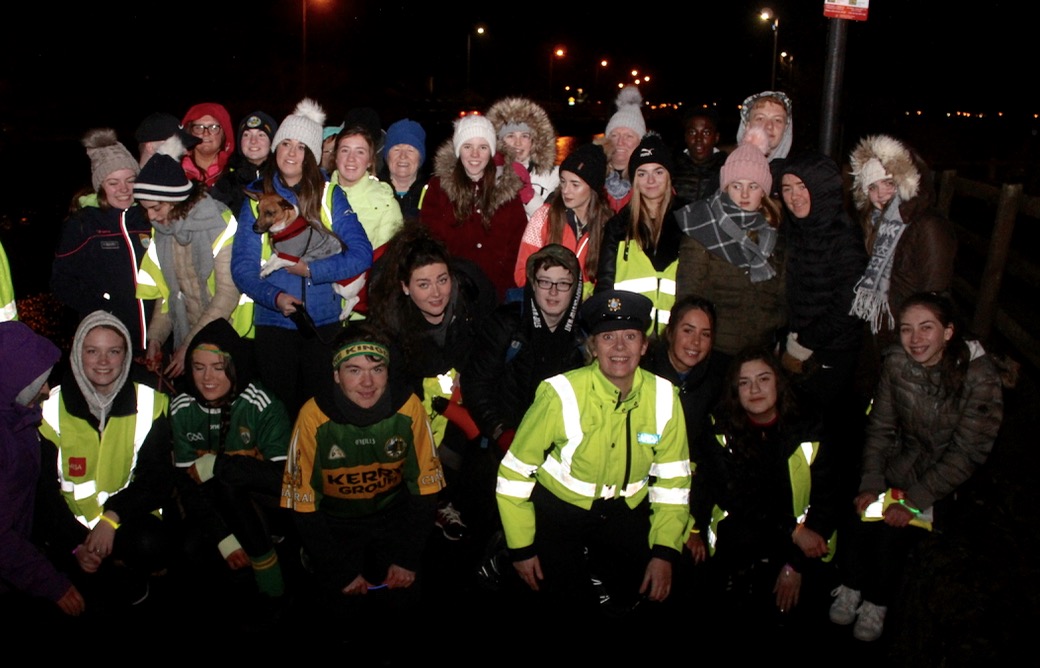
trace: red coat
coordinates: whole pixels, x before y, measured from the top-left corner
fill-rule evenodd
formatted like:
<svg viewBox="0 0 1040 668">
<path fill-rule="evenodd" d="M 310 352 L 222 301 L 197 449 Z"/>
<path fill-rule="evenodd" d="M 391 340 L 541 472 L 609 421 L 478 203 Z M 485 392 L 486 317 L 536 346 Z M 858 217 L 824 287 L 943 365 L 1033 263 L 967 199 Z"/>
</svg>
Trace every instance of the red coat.
<svg viewBox="0 0 1040 668">
<path fill-rule="evenodd" d="M 428 184 L 420 206 L 420 221 L 428 227 L 434 236 L 444 242 L 451 255 L 471 260 L 483 271 L 495 286 L 500 301 L 505 297 L 506 291 L 515 286 L 513 272 L 522 236 L 527 224 L 527 217 L 518 194 L 522 184 L 512 169 L 499 170 L 491 200 L 490 225 L 486 230 L 476 203 L 478 183 L 466 184 L 465 189 L 454 186 L 450 176 L 456 159 L 450 142 L 438 151 L 435 173 Z M 453 202 L 460 199 L 471 204 L 468 208 L 470 214 L 463 220 L 456 220 Z"/>
</svg>

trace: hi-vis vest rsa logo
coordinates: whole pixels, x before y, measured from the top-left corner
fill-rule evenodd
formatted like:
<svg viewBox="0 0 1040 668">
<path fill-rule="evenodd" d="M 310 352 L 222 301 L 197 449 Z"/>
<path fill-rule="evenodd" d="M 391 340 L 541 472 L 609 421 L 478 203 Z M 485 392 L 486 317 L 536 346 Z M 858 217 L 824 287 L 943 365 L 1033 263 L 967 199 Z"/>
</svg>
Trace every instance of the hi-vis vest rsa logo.
<svg viewBox="0 0 1040 668">
<path fill-rule="evenodd" d="M 68 469 L 70 477 L 84 477 L 87 473 L 87 465 L 85 457 L 70 457 L 69 462 Z"/>
</svg>

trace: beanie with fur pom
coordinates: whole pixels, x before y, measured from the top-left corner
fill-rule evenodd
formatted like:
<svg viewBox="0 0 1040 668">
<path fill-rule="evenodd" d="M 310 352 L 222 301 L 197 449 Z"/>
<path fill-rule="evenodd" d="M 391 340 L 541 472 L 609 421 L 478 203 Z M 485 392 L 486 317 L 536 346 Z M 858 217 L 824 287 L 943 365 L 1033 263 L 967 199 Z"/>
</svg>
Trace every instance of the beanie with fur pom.
<svg viewBox="0 0 1040 668">
<path fill-rule="evenodd" d="M 271 143 L 272 153 L 284 139 L 293 139 L 306 145 L 313 155 L 317 163 L 321 162 L 323 138 L 323 127 L 326 117 L 325 112 L 319 104 L 311 98 L 305 98 L 299 102 L 291 115 L 287 116 L 278 128 Z"/>
<path fill-rule="evenodd" d="M 137 161 L 118 140 L 115 130 L 110 128 L 97 128 L 89 131 L 81 141 L 91 161 L 91 174 L 93 190 L 99 191 L 102 183 L 109 175 L 118 170 L 127 169 L 131 170 L 135 176 L 139 173 L 139 166 Z"/>
<path fill-rule="evenodd" d="M 645 121 L 642 114 L 642 97 L 637 86 L 629 85 L 622 88 L 616 100 L 617 111 L 609 120 L 605 132 L 608 137 L 613 130 L 619 127 L 629 128 L 642 138 L 647 133 Z"/>
</svg>

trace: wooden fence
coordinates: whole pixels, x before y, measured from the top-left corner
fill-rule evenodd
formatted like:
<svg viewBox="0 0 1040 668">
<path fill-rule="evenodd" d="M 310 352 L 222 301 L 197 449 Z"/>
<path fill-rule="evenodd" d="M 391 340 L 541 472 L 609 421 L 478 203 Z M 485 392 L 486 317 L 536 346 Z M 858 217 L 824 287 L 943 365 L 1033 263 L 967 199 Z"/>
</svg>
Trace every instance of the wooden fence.
<svg viewBox="0 0 1040 668">
<path fill-rule="evenodd" d="M 1012 238 L 1016 223 L 1023 219 L 1040 219 L 1040 197 L 1025 195 L 1021 184 L 1005 184 L 999 187 L 958 177 L 955 169 L 941 172 L 937 206 L 954 224 L 962 251 L 973 250 L 986 259 L 978 286 L 974 285 L 961 275 L 955 278 L 954 291 L 975 304 L 972 328 L 983 341 L 997 333 L 1015 348 L 1021 360 L 1040 370 L 1040 341 L 1024 319 L 1013 317 L 1001 304 L 1001 286 L 1006 276 L 1012 276 L 1027 286 L 1031 295 L 1024 308 L 1035 312 L 1037 301 L 1035 297 L 1040 294 L 1040 268 L 1012 248 Z M 958 210 L 954 203 L 965 199 L 983 202 L 994 216 L 989 239 L 958 222 Z"/>
</svg>

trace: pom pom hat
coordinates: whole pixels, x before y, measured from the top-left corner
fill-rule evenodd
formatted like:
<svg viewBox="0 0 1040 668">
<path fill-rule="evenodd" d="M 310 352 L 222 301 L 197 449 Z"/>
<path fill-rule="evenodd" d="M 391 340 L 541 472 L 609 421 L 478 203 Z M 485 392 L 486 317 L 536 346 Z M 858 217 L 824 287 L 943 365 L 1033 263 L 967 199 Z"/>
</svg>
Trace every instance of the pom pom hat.
<svg viewBox="0 0 1040 668">
<path fill-rule="evenodd" d="M 732 183 L 739 180 L 749 180 L 756 183 L 767 193 L 771 192 L 772 184 L 772 177 L 768 162 L 765 157 L 765 153 L 768 149 L 768 139 L 765 133 L 761 128 L 754 127 L 747 130 L 740 146 L 729 155 L 720 171 L 720 186 L 723 191 Z"/>
<path fill-rule="evenodd" d="M 326 116 L 325 112 L 315 100 L 308 98 L 303 98 L 297 105 L 292 114 L 286 117 L 276 131 L 271 147 L 273 152 L 284 139 L 293 139 L 306 145 L 311 152 L 316 162 L 320 163 L 322 154 L 323 134 L 323 126 Z"/>
</svg>

